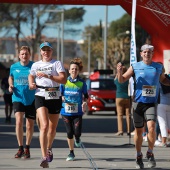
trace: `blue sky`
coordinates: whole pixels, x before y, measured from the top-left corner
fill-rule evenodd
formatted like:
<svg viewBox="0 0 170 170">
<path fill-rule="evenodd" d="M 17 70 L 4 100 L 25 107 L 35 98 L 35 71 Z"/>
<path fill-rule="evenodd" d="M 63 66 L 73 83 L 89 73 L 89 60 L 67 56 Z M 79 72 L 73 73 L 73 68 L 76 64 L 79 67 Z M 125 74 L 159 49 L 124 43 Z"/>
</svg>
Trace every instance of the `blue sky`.
<svg viewBox="0 0 170 170">
<path fill-rule="evenodd" d="M 105 12 L 106 6 L 97 6 L 83 5 L 86 12 L 83 19 L 84 19 L 84 22 L 79 25 L 74 26 L 75 28 L 80 29 L 83 31 L 85 27 L 89 25 L 93 26 L 98 25 L 100 20 L 102 20 L 102 22 L 105 22 Z M 122 17 L 126 12 L 121 6 L 117 5 L 115 6 L 108 6 L 108 23 L 110 22 L 118 19 Z M 55 36 L 54 33 L 56 30 L 56 38 L 57 36 L 57 29 L 55 28 L 49 28 L 42 33 L 45 35 L 51 36 L 53 37 Z M 68 36 L 70 35 L 65 36 L 65 39 L 71 39 L 78 40 L 82 39 L 82 34 L 80 33 L 79 35 L 75 36 Z M 64 8 L 67 9 L 74 7 L 76 6 L 74 5 L 65 5 Z M 81 5 L 77 5 L 77 7 L 81 7 Z"/>
<path fill-rule="evenodd" d="M 68 9 L 76 6 L 77 7 L 81 7 L 83 6 L 86 11 L 86 12 L 83 19 L 85 20 L 80 24 L 78 25 L 72 25 L 70 26 L 77 29 L 81 29 L 83 31 L 85 27 L 89 25 L 94 26 L 99 25 L 99 21 L 101 20 L 104 24 L 105 20 L 105 12 L 106 6 L 102 5 L 98 6 L 94 5 L 64 5 L 64 9 Z M 112 21 L 114 21 L 122 17 L 126 12 L 121 6 L 117 5 L 113 6 L 108 6 L 108 23 Z M 49 26 L 49 28 L 44 30 L 42 33 L 44 35 L 50 37 L 56 37 L 57 39 L 58 34 L 56 26 Z M 64 35 L 64 39 L 80 40 L 82 39 L 82 31 L 81 33 L 73 36 L 74 35 Z M 28 27 L 24 25 L 24 35 L 26 36 L 30 35 L 30 31 Z M 4 36 L 4 32 L 0 32 L 0 36 Z"/>
</svg>

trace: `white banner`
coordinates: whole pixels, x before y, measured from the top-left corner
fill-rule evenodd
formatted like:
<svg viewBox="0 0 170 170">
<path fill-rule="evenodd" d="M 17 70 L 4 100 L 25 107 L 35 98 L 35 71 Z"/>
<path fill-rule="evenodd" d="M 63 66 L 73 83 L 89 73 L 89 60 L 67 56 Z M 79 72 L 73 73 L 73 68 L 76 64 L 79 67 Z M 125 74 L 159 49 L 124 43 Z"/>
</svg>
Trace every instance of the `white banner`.
<svg viewBox="0 0 170 170">
<path fill-rule="evenodd" d="M 132 64 L 133 64 L 137 62 L 136 51 L 136 44 L 135 29 L 135 25 L 136 9 L 136 0 L 133 0 L 132 7 L 132 12 L 131 27 L 131 40 L 130 55 L 130 67 L 131 65 Z M 130 83 L 130 90 L 129 95 L 132 96 L 133 96 L 134 88 L 134 82 L 132 76 L 129 81 Z"/>
</svg>

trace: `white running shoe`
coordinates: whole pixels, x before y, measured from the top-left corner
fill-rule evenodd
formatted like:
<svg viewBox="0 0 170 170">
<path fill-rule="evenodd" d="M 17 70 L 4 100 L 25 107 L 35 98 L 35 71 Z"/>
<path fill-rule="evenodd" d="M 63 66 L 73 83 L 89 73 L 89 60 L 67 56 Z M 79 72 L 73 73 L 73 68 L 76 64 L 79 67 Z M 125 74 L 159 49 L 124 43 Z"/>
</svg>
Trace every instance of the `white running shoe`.
<svg viewBox="0 0 170 170">
<path fill-rule="evenodd" d="M 159 140 L 156 140 L 154 146 L 159 146 L 161 143 Z"/>
</svg>

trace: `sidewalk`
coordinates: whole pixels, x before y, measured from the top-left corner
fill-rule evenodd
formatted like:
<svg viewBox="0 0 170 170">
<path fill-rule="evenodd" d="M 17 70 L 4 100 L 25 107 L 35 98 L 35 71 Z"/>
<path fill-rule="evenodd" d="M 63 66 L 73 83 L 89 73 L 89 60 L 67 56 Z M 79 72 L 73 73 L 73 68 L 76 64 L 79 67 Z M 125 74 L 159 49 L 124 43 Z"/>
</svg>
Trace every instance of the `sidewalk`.
<svg viewBox="0 0 170 170">
<path fill-rule="evenodd" d="M 64 126 L 62 120 L 60 119 L 55 140 L 53 146 L 54 159 L 49 165 L 49 169 L 68 170 L 68 169 L 77 170 L 83 170 L 96 169 L 106 170 L 123 169 L 130 170 L 135 169 L 135 149 L 133 143 L 133 135 L 130 141 L 129 138 L 126 134 L 120 137 L 116 137 L 112 134 L 115 133 L 114 129 L 116 125 L 116 116 L 102 116 L 96 115 L 89 116 L 85 115 L 84 117 L 82 138 L 81 139 L 85 147 L 85 150 L 91 155 L 88 155 L 93 162 L 95 163 L 96 167 L 93 167 L 83 151 L 82 148 L 75 148 L 75 153 L 76 157 L 75 161 L 69 162 L 65 161 L 69 151 L 66 139 L 66 135 Z M 37 170 L 42 169 L 39 165 L 40 163 L 41 153 L 38 139 L 39 135 L 37 126 L 35 124 L 35 130 L 31 146 L 31 159 L 27 160 L 21 159 L 15 159 L 14 156 L 18 149 L 17 142 L 15 134 L 15 121 L 14 116 L 10 125 L 4 124 L 4 112 L 2 102 L 0 108 L 0 160 L 0 170 L 14 170 L 12 169 L 20 170 L 29 170 L 27 169 Z M 155 147 L 154 152 L 157 163 L 157 167 L 155 169 L 159 170 L 163 170 L 170 169 L 170 155 L 169 148 L 161 148 Z M 142 150 L 144 157 L 147 150 L 147 142 L 143 142 Z M 147 169 L 147 162 L 145 158 L 144 160 L 145 169 Z"/>
</svg>

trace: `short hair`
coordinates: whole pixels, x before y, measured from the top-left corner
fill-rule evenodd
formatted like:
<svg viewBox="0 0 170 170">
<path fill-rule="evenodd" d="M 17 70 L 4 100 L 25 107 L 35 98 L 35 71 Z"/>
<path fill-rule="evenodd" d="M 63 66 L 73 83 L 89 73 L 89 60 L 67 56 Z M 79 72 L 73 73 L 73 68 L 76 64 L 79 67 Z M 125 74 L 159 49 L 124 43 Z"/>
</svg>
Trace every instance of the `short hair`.
<svg viewBox="0 0 170 170">
<path fill-rule="evenodd" d="M 74 58 L 74 59 L 70 61 L 70 66 L 71 64 L 75 64 L 79 67 L 79 71 L 82 71 L 83 69 L 82 60 L 79 58 Z"/>
<path fill-rule="evenodd" d="M 27 50 L 29 53 L 30 55 L 31 53 L 30 47 L 26 46 L 21 46 L 21 49 L 20 47 L 19 52 L 23 50 Z"/>
</svg>

